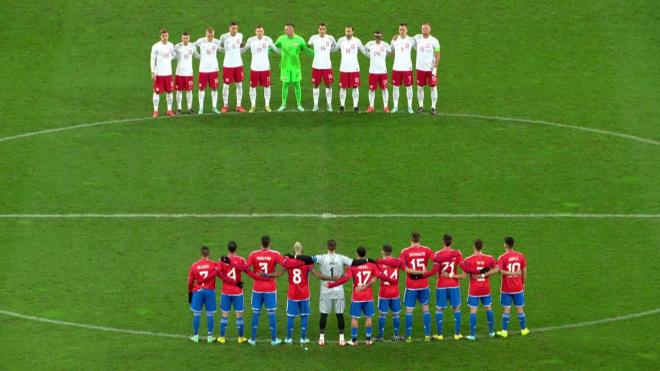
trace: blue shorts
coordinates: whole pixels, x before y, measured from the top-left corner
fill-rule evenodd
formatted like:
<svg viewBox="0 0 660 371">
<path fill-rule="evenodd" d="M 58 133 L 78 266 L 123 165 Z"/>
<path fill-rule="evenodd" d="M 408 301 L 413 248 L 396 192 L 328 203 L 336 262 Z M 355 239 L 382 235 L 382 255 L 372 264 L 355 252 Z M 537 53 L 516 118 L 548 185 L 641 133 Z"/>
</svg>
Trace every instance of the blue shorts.
<svg viewBox="0 0 660 371">
<path fill-rule="evenodd" d="M 294 317 L 299 315 L 302 316 L 308 316 L 310 313 L 310 299 L 304 300 L 292 300 L 288 299 L 287 303 L 286 312 L 288 316 Z"/>
<path fill-rule="evenodd" d="M 373 301 L 366 301 L 362 302 L 352 302 L 350 309 L 350 314 L 352 318 L 360 318 L 362 313 L 367 317 L 371 317 L 375 314 L 374 305 Z"/>
<path fill-rule="evenodd" d="M 231 295 L 221 294 L 221 310 L 224 312 L 230 312 L 233 305 L 235 312 L 243 312 L 244 308 L 244 298 L 243 294 L 237 295 Z"/>
<path fill-rule="evenodd" d="M 436 288 L 436 308 L 443 308 L 447 307 L 447 302 L 453 307 L 457 307 L 461 305 L 460 287 L 455 287 L 451 288 Z"/>
<path fill-rule="evenodd" d="M 206 289 L 203 289 L 193 292 L 191 304 L 191 310 L 197 315 L 201 314 L 203 307 L 207 314 L 213 314 L 216 312 L 217 308 L 215 290 Z"/>
<path fill-rule="evenodd" d="M 430 288 L 418 289 L 411 289 L 405 288 L 404 301 L 406 308 L 414 308 L 418 300 L 422 305 L 428 305 L 430 302 Z"/>
<path fill-rule="evenodd" d="M 265 304 L 266 310 L 272 311 L 276 310 L 277 306 L 277 301 L 276 292 L 252 292 L 252 308 L 253 312 L 259 312 L 262 306 Z"/>
<path fill-rule="evenodd" d="M 483 296 L 468 296 L 468 300 L 467 302 L 469 307 L 476 308 L 479 306 L 479 301 L 485 307 L 491 306 L 492 304 L 492 298 L 490 294 L 489 295 Z"/>
<path fill-rule="evenodd" d="M 507 293 L 501 293 L 500 300 L 502 306 L 505 307 L 511 307 L 512 302 L 517 307 L 523 307 L 524 305 L 524 292 L 518 292 L 520 293 L 515 293 L 511 294 Z"/>
<path fill-rule="evenodd" d="M 379 298 L 378 301 L 378 308 L 379 312 L 386 313 L 391 310 L 394 314 L 396 314 L 400 313 L 401 309 L 401 303 L 400 298 L 390 298 L 392 299 Z"/>
</svg>

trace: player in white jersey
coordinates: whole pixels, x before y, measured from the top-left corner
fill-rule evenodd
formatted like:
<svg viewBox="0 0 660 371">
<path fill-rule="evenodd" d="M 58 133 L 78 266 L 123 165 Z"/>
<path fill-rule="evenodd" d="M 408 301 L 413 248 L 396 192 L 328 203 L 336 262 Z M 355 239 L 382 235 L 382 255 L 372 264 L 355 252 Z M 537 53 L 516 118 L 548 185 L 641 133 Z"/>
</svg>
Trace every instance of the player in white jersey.
<svg viewBox="0 0 660 371">
<path fill-rule="evenodd" d="M 325 342 L 324 334 L 328 315 L 334 308 L 338 323 L 339 341 L 339 346 L 345 346 L 344 331 L 345 325 L 343 313 L 345 308 L 345 301 L 343 285 L 332 288 L 328 288 L 324 284 L 320 284 L 320 291 L 319 305 L 320 313 L 320 326 L 319 345 L 323 346 Z M 346 267 L 352 265 L 352 259 L 336 253 L 336 242 L 330 239 L 327 243 L 327 254 L 312 256 L 315 263 L 319 264 L 319 271 L 324 276 L 336 279 L 343 277 L 344 273 Z"/>
<path fill-rule="evenodd" d="M 229 25 L 229 32 L 221 35 L 220 40 L 225 53 L 223 64 L 223 107 L 221 112 L 226 113 L 229 109 L 229 90 L 231 84 L 236 84 L 236 111 L 241 113 L 247 111 L 241 106 L 243 91 L 242 83 L 244 79 L 243 64 L 241 56 L 241 50 L 244 46 L 242 33 L 238 33 L 238 24 L 232 21 Z"/>
<path fill-rule="evenodd" d="M 166 93 L 167 107 L 167 116 L 174 116 L 172 109 L 172 60 L 175 56 L 174 45 L 168 41 L 169 35 L 168 30 L 162 29 L 160 32 L 160 41 L 154 44 L 151 49 L 150 60 L 151 77 L 153 81 L 153 118 L 158 117 L 158 108 L 161 93 Z"/>
<path fill-rule="evenodd" d="M 358 60 L 358 51 L 366 55 L 366 51 L 361 41 L 357 38 L 353 36 L 353 27 L 348 25 L 345 29 L 345 36 L 340 38 L 337 42 L 337 46 L 341 49 L 340 80 L 340 105 L 339 112 L 344 112 L 345 102 L 347 93 L 346 89 L 352 89 L 352 95 L 354 107 L 354 112 L 358 113 L 360 77 L 360 68 Z"/>
<path fill-rule="evenodd" d="M 403 23 L 399 25 L 399 34 L 394 36 L 392 43 L 392 47 L 394 55 L 394 59 L 392 75 L 393 95 L 393 108 L 391 112 L 394 113 L 398 111 L 399 87 L 402 84 L 406 86 L 408 106 L 408 112 L 413 113 L 412 103 L 413 101 L 413 91 L 412 64 L 411 53 L 415 46 L 415 39 L 409 36 L 407 24 Z"/>
<path fill-rule="evenodd" d="M 264 29 L 262 25 L 258 25 L 255 30 L 256 35 L 247 39 L 245 45 L 241 50 L 241 54 L 250 49 L 252 57 L 250 69 L 250 89 L 249 94 L 251 105 L 249 112 L 252 113 L 256 111 L 257 86 L 262 86 L 264 91 L 265 108 L 266 112 L 271 112 L 270 103 L 271 92 L 270 88 L 271 82 L 271 77 L 270 64 L 268 54 L 270 50 L 280 54 L 279 49 L 274 44 L 271 38 L 264 35 Z"/>
<path fill-rule="evenodd" d="M 365 47 L 367 55 L 370 59 L 369 76 L 369 107 L 367 113 L 375 112 L 374 105 L 376 90 L 380 87 L 382 93 L 383 107 L 383 112 L 390 113 L 388 105 L 389 98 L 388 89 L 388 78 L 386 62 L 387 55 L 391 53 L 391 46 L 382 40 L 383 36 L 381 31 L 374 32 L 374 40 L 367 43 Z"/>
<path fill-rule="evenodd" d="M 192 106 L 193 94 L 193 57 L 200 59 L 196 47 L 190 43 L 190 36 L 188 32 L 184 32 L 182 35 L 182 42 L 175 45 L 175 54 L 177 65 L 175 79 L 175 84 L 177 108 L 177 116 L 183 113 L 182 109 L 183 91 L 186 91 L 187 111 L 188 114 L 193 114 Z"/>
<path fill-rule="evenodd" d="M 440 59 L 440 44 L 438 40 L 430 34 L 431 28 L 430 23 L 424 23 L 421 30 L 421 34 L 415 35 L 416 45 L 416 52 L 417 56 L 416 61 L 417 87 L 418 86 L 417 92 L 419 107 L 417 112 L 424 112 L 424 88 L 427 84 L 431 90 L 431 114 L 436 115 L 436 105 L 438 96 L 437 89 L 437 69 Z"/>
<path fill-rule="evenodd" d="M 309 46 L 313 47 L 314 51 L 314 57 L 312 65 L 312 74 L 313 94 L 314 106 L 312 112 L 318 112 L 318 102 L 320 95 L 320 91 L 319 87 L 322 82 L 326 85 L 325 92 L 328 112 L 332 112 L 332 84 L 334 80 L 332 65 L 330 57 L 330 53 L 339 50 L 335 38 L 331 35 L 327 35 L 327 27 L 325 23 L 320 23 L 318 27 L 318 34 L 311 36 L 308 42 Z"/>
<path fill-rule="evenodd" d="M 217 108 L 217 89 L 219 85 L 218 78 L 218 68 L 217 53 L 222 50 L 220 40 L 214 38 L 215 33 L 212 27 L 206 28 L 206 37 L 198 39 L 194 44 L 199 50 L 200 58 L 198 82 L 198 86 L 199 114 L 203 114 L 205 91 L 207 85 L 210 86 L 212 99 L 212 109 L 214 113 L 220 113 Z"/>
</svg>

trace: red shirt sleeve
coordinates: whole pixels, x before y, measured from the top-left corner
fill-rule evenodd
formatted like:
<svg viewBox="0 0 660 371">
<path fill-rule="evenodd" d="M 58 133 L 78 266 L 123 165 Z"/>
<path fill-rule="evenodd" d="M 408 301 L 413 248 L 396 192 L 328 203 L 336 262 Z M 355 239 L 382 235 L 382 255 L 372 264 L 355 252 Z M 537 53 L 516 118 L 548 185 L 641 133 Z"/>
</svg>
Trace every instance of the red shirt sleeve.
<svg viewBox="0 0 660 371">
<path fill-rule="evenodd" d="M 305 265 L 305 262 L 294 258 L 287 258 L 285 257 L 281 263 L 282 267 L 287 268 L 297 268 L 302 266 Z"/>
<path fill-rule="evenodd" d="M 402 261 L 399 259 L 393 258 L 391 259 L 378 259 L 376 260 L 376 264 L 384 265 L 387 266 L 391 267 L 400 268 L 403 266 Z"/>
<path fill-rule="evenodd" d="M 431 270 L 426 271 L 423 275 L 423 278 L 425 278 L 429 277 L 438 273 L 440 269 L 440 264 L 434 263 L 434 264 Z"/>
<path fill-rule="evenodd" d="M 188 273 L 188 291 L 189 293 L 192 292 L 194 280 L 193 273 L 193 266 L 191 266 Z"/>
</svg>

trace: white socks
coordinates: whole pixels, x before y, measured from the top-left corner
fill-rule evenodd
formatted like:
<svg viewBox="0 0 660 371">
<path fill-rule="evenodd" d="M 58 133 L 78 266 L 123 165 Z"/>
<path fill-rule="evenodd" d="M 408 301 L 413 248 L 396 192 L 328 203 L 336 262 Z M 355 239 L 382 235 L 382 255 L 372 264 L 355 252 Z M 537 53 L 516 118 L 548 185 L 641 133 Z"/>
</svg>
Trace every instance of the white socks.
<svg viewBox="0 0 660 371">
<path fill-rule="evenodd" d="M 172 110 L 173 99 L 173 95 L 172 93 L 168 93 L 166 94 L 167 110 L 170 111 Z"/>
<path fill-rule="evenodd" d="M 376 94 L 375 90 L 371 90 L 370 88 L 368 95 L 369 99 L 369 107 L 374 107 L 375 96 Z"/>
<path fill-rule="evenodd" d="M 320 94 L 320 88 L 318 87 L 314 87 L 313 90 L 313 97 L 314 107 L 317 108 L 318 106 L 318 102 Z"/>
<path fill-rule="evenodd" d="M 408 108 L 412 108 L 413 96 L 413 90 L 412 86 L 408 86 L 410 87 L 406 87 L 407 95 Z"/>
<path fill-rule="evenodd" d="M 389 93 L 387 89 L 383 89 L 382 91 L 383 107 L 388 107 L 389 101 Z"/>
<path fill-rule="evenodd" d="M 437 102 L 438 98 L 438 95 L 437 86 L 431 88 L 431 106 L 434 110 L 436 107 Z"/>
<path fill-rule="evenodd" d="M 340 88 L 340 105 L 343 107 L 345 107 L 345 102 L 347 94 L 346 89 Z"/>
<path fill-rule="evenodd" d="M 424 94 L 425 96 L 424 87 L 419 86 L 421 87 L 418 87 L 417 92 L 418 103 L 420 108 L 424 106 Z"/>
<path fill-rule="evenodd" d="M 264 87 L 264 93 L 265 105 L 268 106 L 269 106 L 271 95 L 271 91 L 270 87 Z"/>
<path fill-rule="evenodd" d="M 211 91 L 212 101 L 212 105 L 213 109 L 217 109 L 218 94 L 216 89 Z"/>
<path fill-rule="evenodd" d="M 193 94 L 192 90 L 188 91 L 187 90 L 186 97 L 187 102 L 188 110 L 192 110 L 193 98 Z"/>
<path fill-rule="evenodd" d="M 238 107 L 242 106 L 242 104 L 243 88 L 242 83 L 237 83 L 236 86 L 236 98 L 237 96 L 236 106 Z"/>
<path fill-rule="evenodd" d="M 257 93 L 256 88 L 254 88 L 250 87 L 249 91 L 249 95 L 251 106 L 252 107 L 256 106 L 256 101 Z"/>
<path fill-rule="evenodd" d="M 395 109 L 398 108 L 399 92 L 399 88 L 398 86 L 394 86 L 393 89 L 393 106 Z"/>
<path fill-rule="evenodd" d="M 332 88 L 330 87 L 326 87 L 325 91 L 326 95 L 327 106 L 330 108 L 332 105 Z"/>
<path fill-rule="evenodd" d="M 153 96 L 153 104 L 154 112 L 157 112 L 158 110 L 159 103 L 160 97 L 160 95 L 156 93 L 154 93 Z"/>
<path fill-rule="evenodd" d="M 358 88 L 354 88 L 352 92 L 353 103 L 355 108 L 357 108 L 359 104 L 359 90 Z"/>
<path fill-rule="evenodd" d="M 198 95 L 199 109 L 202 110 L 203 110 L 204 105 L 205 91 L 206 90 L 200 90 L 198 91 Z"/>
<path fill-rule="evenodd" d="M 226 108 L 229 104 L 229 85 L 227 84 L 223 84 L 222 94 L 223 100 L 223 104 Z"/>
<path fill-rule="evenodd" d="M 183 95 L 182 91 L 177 91 L 176 94 L 177 109 L 180 110 L 182 110 L 182 101 Z"/>
</svg>

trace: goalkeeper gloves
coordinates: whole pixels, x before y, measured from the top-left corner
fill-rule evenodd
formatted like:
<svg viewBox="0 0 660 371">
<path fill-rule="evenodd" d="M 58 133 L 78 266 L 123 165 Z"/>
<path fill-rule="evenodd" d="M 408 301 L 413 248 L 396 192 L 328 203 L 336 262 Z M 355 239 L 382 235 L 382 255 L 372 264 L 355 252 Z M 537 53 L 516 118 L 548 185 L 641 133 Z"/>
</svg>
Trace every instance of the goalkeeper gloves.
<svg viewBox="0 0 660 371">
<path fill-rule="evenodd" d="M 188 303 L 191 304 L 192 300 L 192 294 L 190 291 L 188 294 Z"/>
<path fill-rule="evenodd" d="M 243 288 L 243 282 L 241 281 L 242 282 L 237 282 L 236 286 L 240 288 Z"/>
</svg>

